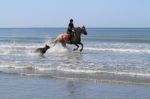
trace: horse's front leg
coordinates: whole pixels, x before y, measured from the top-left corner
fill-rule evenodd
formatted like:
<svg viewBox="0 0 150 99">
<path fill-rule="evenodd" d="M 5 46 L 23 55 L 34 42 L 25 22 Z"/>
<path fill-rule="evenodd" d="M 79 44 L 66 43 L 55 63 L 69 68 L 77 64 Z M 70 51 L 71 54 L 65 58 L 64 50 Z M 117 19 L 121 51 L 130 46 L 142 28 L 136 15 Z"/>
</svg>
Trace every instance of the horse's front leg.
<svg viewBox="0 0 150 99">
<path fill-rule="evenodd" d="M 75 47 L 77 48 L 73 49 L 74 51 L 78 50 L 79 46 L 77 43 L 73 44 L 77 46 Z"/>
<path fill-rule="evenodd" d="M 83 43 L 79 42 L 78 44 L 82 45 L 81 46 L 80 53 L 83 49 Z"/>
</svg>

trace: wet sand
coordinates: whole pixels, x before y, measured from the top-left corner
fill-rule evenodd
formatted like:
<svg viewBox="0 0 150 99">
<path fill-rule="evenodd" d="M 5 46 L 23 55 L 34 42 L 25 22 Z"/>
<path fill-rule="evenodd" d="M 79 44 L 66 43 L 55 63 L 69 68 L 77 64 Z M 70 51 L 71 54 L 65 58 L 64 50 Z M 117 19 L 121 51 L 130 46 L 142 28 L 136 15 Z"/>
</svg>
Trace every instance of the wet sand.
<svg viewBox="0 0 150 99">
<path fill-rule="evenodd" d="M 47 78 L 35 77 L 31 77 L 15 75 L 0 73 L 0 99 L 150 99 L 150 93 L 149 95 L 150 89 L 150 85 L 132 84 L 125 84 L 113 83 L 101 82 L 87 81 L 83 80 L 67 79 L 68 80 L 61 79 Z"/>
</svg>

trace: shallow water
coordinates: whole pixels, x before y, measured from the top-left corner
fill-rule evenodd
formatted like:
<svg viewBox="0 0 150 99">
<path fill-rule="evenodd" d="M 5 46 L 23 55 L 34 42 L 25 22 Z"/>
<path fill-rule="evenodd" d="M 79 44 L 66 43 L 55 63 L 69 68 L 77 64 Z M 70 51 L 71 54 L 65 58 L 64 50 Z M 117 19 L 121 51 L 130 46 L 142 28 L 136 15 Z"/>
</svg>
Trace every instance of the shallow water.
<svg viewBox="0 0 150 99">
<path fill-rule="evenodd" d="M 37 77 L 17 76 L 19 75 L 15 76 L 10 74 L 7 74 L 0 72 L 0 98 L 3 99 L 20 99 L 21 96 L 21 99 L 149 99 L 150 97 L 149 93 L 150 89 L 150 86 L 144 85 L 134 85 L 130 84 L 130 85 L 125 84 L 107 83 L 88 81 L 79 80 L 71 79 L 66 80 L 62 79 L 57 79 L 41 77 Z"/>
<path fill-rule="evenodd" d="M 59 34 L 65 31 L 65 28 L 21 28 L 23 29 L 13 28 L 9 29 L 5 28 L 6 29 L 0 29 L 0 71 L 4 73 L 21 75 L 32 76 L 38 76 L 60 78 L 72 78 L 92 80 L 100 80 L 118 82 L 145 83 L 150 84 L 150 56 L 149 58 L 150 52 L 150 29 L 127 29 L 129 28 L 123 29 L 91 28 L 87 29 L 88 35 L 82 35 L 82 41 L 84 44 L 84 48 L 83 52 L 76 51 L 72 51 L 75 46 L 71 45 L 68 45 L 67 48 L 63 48 L 59 43 L 54 47 L 48 50 L 46 54 L 42 57 L 38 54 L 34 52 L 36 48 L 43 47 L 47 43 L 55 38 Z"/>
</svg>

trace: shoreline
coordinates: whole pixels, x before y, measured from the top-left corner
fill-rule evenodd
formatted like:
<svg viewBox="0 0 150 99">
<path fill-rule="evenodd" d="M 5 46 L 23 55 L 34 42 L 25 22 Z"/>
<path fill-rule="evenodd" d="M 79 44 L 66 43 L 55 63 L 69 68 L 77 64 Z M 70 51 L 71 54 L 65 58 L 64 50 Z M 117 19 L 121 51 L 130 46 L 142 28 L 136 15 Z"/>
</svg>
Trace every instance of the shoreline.
<svg viewBox="0 0 150 99">
<path fill-rule="evenodd" d="M 26 67 L 21 68 L 21 67 L 19 68 L 10 67 L 2 69 L 2 71 L 0 71 L 0 73 L 8 75 L 24 77 L 43 78 L 51 79 L 66 80 L 73 80 L 82 81 L 97 82 L 104 83 L 102 82 L 107 83 L 114 83 L 125 84 L 142 85 L 150 85 L 150 80 L 149 76 L 144 76 L 132 75 L 122 74 L 124 75 L 115 74 L 107 72 L 88 73 L 75 73 L 70 71 L 68 72 L 58 71 L 54 69 L 53 69 L 50 71 L 40 71 L 36 68 L 28 67 L 24 68 Z"/>
<path fill-rule="evenodd" d="M 5 99 L 20 99 L 21 96 L 21 99 L 51 99 L 76 99 L 74 98 L 81 99 L 127 99 L 139 99 L 143 98 L 144 99 L 148 99 L 149 97 L 150 86 L 148 85 L 137 85 L 131 84 L 115 83 L 109 82 L 111 83 L 105 82 L 93 82 L 80 80 L 70 79 L 60 79 L 50 78 L 30 77 L 24 76 L 12 75 L 0 73 L 0 88 L 1 86 L 0 93 L 0 98 Z"/>
</svg>

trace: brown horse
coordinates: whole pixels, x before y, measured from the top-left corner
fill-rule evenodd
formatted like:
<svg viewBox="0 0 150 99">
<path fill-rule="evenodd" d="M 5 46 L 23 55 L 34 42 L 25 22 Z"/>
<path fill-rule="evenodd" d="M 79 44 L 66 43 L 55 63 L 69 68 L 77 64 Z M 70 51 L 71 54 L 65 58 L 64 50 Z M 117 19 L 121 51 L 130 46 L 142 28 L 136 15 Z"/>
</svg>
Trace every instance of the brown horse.
<svg viewBox="0 0 150 99">
<path fill-rule="evenodd" d="M 87 35 L 87 32 L 85 27 L 83 26 L 84 27 L 79 27 L 75 28 L 75 33 L 73 33 L 72 38 L 70 43 L 70 39 L 69 41 L 70 34 L 64 33 L 61 34 L 57 36 L 55 40 L 53 41 L 54 45 L 58 42 L 60 42 L 64 48 L 65 46 L 66 48 L 66 44 L 73 44 L 78 48 L 73 49 L 75 50 L 73 51 L 78 50 L 80 44 L 81 46 L 80 53 L 83 49 L 83 43 L 81 41 L 81 34 Z"/>
<path fill-rule="evenodd" d="M 78 50 L 80 44 L 81 46 L 80 53 L 83 49 L 83 43 L 81 41 L 81 34 L 87 35 L 87 32 L 85 27 L 83 26 L 84 27 L 79 27 L 75 28 L 75 32 L 72 36 L 71 43 L 69 39 L 70 39 L 69 36 L 70 38 L 70 34 L 64 33 L 58 35 L 55 40 L 50 43 L 54 45 L 53 46 L 55 46 L 55 44 L 59 42 L 60 43 L 61 43 L 63 47 L 66 47 L 66 44 L 73 44 L 77 47 L 73 50 L 76 51 L 74 50 Z M 36 52 L 40 52 L 42 55 L 50 48 L 50 44 L 47 44 L 47 46 L 46 44 L 44 48 L 40 48 L 36 49 Z"/>
</svg>

